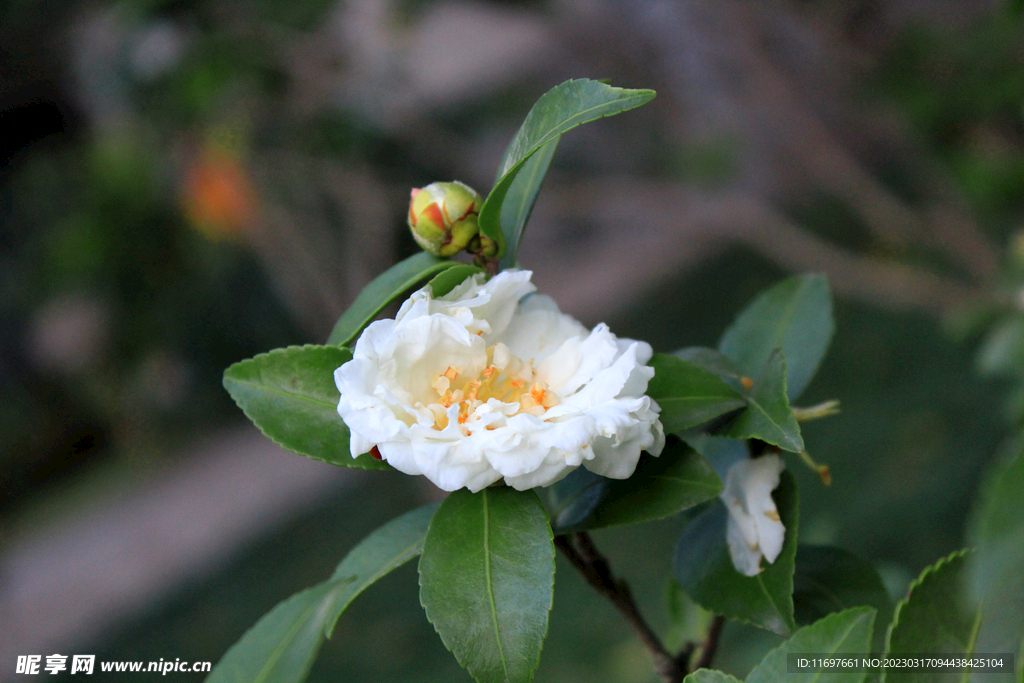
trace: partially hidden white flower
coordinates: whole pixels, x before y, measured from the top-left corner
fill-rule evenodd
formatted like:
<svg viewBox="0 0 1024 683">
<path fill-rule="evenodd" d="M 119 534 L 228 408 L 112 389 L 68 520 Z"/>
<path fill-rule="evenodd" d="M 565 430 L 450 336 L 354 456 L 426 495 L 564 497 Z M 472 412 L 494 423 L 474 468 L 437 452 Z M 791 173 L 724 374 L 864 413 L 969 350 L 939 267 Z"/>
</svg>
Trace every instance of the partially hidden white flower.
<svg viewBox="0 0 1024 683">
<path fill-rule="evenodd" d="M 644 393 L 655 370 L 645 365 L 653 353 L 648 343 L 616 338 L 603 323 L 590 330 L 560 311 L 550 298 L 536 293 L 529 271 L 509 270 L 485 282 L 484 274 L 473 275 L 446 295 L 435 299 L 428 284 L 405 301 L 396 318 L 369 324 L 356 343 L 352 360 L 334 371 L 341 396 L 337 410 L 349 428 L 351 453 L 354 458 L 376 447 L 382 459 L 406 474 L 422 475 L 448 492 L 464 487 L 475 492 L 499 480 L 519 490 L 552 484 L 580 465 L 602 476 L 624 480 L 633 473 L 642 450 L 657 456 L 665 445 L 658 404 Z"/>
<path fill-rule="evenodd" d="M 771 494 L 778 485 L 784 464 L 777 455 L 772 454 L 738 462 L 729 469 L 721 496 L 728 510 L 727 540 L 732 560 L 736 570 L 747 576 L 755 576 L 762 570 L 760 565 L 762 556 L 771 564 L 775 561 L 782 549 L 785 531 Z"/>
</svg>

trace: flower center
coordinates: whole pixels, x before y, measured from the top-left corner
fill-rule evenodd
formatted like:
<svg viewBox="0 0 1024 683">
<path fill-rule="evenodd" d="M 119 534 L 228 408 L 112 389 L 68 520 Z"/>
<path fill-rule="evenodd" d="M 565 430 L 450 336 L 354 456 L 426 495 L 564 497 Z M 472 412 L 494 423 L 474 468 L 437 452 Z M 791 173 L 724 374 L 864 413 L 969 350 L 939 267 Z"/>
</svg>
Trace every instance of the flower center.
<svg viewBox="0 0 1024 683">
<path fill-rule="evenodd" d="M 494 398 L 505 404 L 519 404 L 514 412 L 502 412 L 507 416 L 528 413 L 539 417 L 549 408 L 559 403 L 558 397 L 544 382 L 535 380 L 535 374 L 531 361 L 525 362 L 510 353 L 509 348 L 500 342 L 487 349 L 487 365 L 477 378 L 470 378 L 462 374 L 461 368 L 449 366 L 445 372 L 436 375 L 431 385 L 439 396 L 439 401 L 428 406 L 434 418 L 434 428 L 443 431 L 448 425 L 447 409 L 453 405 L 459 405 L 458 421 L 463 434 L 468 436 L 468 430 L 463 424 L 473 421 L 477 408 Z"/>
</svg>

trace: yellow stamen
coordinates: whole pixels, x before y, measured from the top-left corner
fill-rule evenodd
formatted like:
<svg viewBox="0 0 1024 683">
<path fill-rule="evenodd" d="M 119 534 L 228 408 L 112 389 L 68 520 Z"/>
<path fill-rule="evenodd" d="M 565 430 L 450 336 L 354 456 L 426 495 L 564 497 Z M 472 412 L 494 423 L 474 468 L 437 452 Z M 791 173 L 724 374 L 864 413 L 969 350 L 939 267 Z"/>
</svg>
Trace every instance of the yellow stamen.
<svg viewBox="0 0 1024 683">
<path fill-rule="evenodd" d="M 487 348 L 488 365 L 480 373 L 479 377 L 465 382 L 460 389 L 453 389 L 454 383 L 462 371 L 459 367 L 449 366 L 444 373 L 437 375 L 431 385 L 439 394 L 438 402 L 428 406 L 434 419 L 434 429 L 441 430 L 447 428 L 449 421 L 446 410 L 454 405 L 458 406 L 458 422 L 463 433 L 468 436 L 470 419 L 478 408 L 493 398 L 507 404 L 520 404 L 515 414 L 524 413 L 542 417 L 547 409 L 559 403 L 557 393 L 549 391 L 545 382 L 533 381 L 535 374 L 531 362 L 525 363 L 511 354 L 505 346 L 499 343 Z M 488 430 L 496 429 L 495 425 L 487 425 Z"/>
</svg>

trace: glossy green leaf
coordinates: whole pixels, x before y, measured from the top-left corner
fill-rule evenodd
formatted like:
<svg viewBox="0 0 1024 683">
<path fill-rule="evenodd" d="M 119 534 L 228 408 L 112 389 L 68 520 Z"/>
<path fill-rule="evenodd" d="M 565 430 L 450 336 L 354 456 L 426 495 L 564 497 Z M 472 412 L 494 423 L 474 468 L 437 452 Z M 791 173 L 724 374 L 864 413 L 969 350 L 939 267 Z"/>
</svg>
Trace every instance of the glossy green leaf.
<svg viewBox="0 0 1024 683">
<path fill-rule="evenodd" d="M 791 277 L 765 291 L 746 307 L 724 334 L 719 343 L 719 350 L 734 361 L 749 377 L 756 377 L 776 349 L 781 348 L 788 362 L 788 395 L 790 400 L 797 398 L 811 380 L 827 350 L 834 330 L 831 294 L 825 276 L 816 274 Z"/>
<path fill-rule="evenodd" d="M 283 448 L 299 454 L 336 465 L 360 469 L 391 469 L 387 464 L 365 455 L 353 459 L 349 451 L 349 431 L 336 410 L 340 396 L 333 377 L 334 371 L 352 357 L 351 351 L 342 347 L 305 345 L 278 349 L 232 365 L 224 372 L 223 383 L 228 392 L 250 420 L 268 437 Z"/>
<path fill-rule="evenodd" d="M 451 292 L 454 288 L 463 283 L 465 279 L 475 274 L 485 272 L 480 268 L 472 265 L 464 264 L 459 264 L 446 269 L 432 278 L 429 282 L 433 298 L 439 298 L 444 296 Z"/>
<path fill-rule="evenodd" d="M 720 478 L 724 481 L 727 476 L 729 469 L 739 461 L 750 457 L 750 447 L 747 441 L 739 439 L 732 439 L 704 434 L 686 435 L 685 441 L 698 452 L 714 467 Z"/>
<path fill-rule="evenodd" d="M 324 630 L 341 586 L 334 582 L 325 582 L 290 597 L 261 618 L 224 656 L 206 679 L 206 683 L 296 683 L 305 680 L 325 638 Z"/>
<path fill-rule="evenodd" d="M 886 656 L 940 654 L 955 654 L 972 655 L 976 650 L 976 642 L 981 619 L 980 610 L 970 606 L 962 589 L 965 583 L 966 555 L 969 551 L 958 551 L 927 568 L 909 588 L 908 596 L 898 604 L 887 637 Z M 926 682 L 944 680 L 942 674 L 904 669 L 889 669 L 883 672 L 882 681 L 889 683 Z M 962 680 L 962 674 L 956 678 Z"/>
<path fill-rule="evenodd" d="M 893 606 L 882 580 L 872 564 L 845 549 L 829 546 L 798 545 L 794 577 L 794 591 L 793 595 L 795 620 L 800 625 L 810 624 L 831 613 L 858 606 L 871 606 L 877 610 L 876 629 L 872 651 L 880 654 L 884 646 L 885 628 L 891 617 Z"/>
<path fill-rule="evenodd" d="M 683 679 L 683 683 L 743 683 L 740 680 L 726 673 L 709 669 L 700 669 L 688 675 Z"/>
<path fill-rule="evenodd" d="M 777 683 L 791 679 L 811 681 L 818 683 L 859 683 L 865 680 L 866 673 L 837 672 L 826 668 L 797 675 L 788 673 L 787 656 L 792 653 L 813 653 L 821 656 L 864 655 L 869 652 L 876 613 L 872 607 L 858 607 L 830 615 L 797 631 L 783 644 L 769 652 L 747 677 L 746 683 Z"/>
<path fill-rule="evenodd" d="M 656 93 L 650 90 L 628 90 L 586 79 L 567 80 L 543 95 L 532 108 L 507 150 L 494 187 L 486 198 L 479 215 L 478 221 L 481 233 L 495 240 L 499 246 L 499 258 L 505 255 L 506 249 L 502 220 L 503 205 L 512 184 L 528 159 L 543 147 L 571 129 L 588 122 L 635 108 L 653 99 Z"/>
<path fill-rule="evenodd" d="M 482 683 L 527 683 L 538 665 L 553 596 L 554 546 L 547 516 L 534 491 L 519 492 L 507 487 L 491 487 L 474 494 L 462 489 L 449 495 L 431 521 L 419 566 L 421 604 L 445 645 L 476 680 Z"/>
<path fill-rule="evenodd" d="M 658 458 L 643 453 L 635 473 L 626 480 L 609 480 L 606 493 L 592 511 L 586 523 L 586 528 L 598 528 L 641 523 L 666 517 L 714 498 L 722 492 L 722 483 L 715 471 L 702 456 L 683 442 L 671 438 Z"/>
<path fill-rule="evenodd" d="M 541 490 L 556 533 L 639 523 L 667 517 L 715 497 L 722 491 L 722 484 L 717 474 L 701 455 L 677 439 L 670 438 L 662 454 L 656 458 L 643 453 L 633 475 L 625 480 L 614 480 L 599 476 L 581 467 L 556 484 Z"/>
<path fill-rule="evenodd" d="M 593 511 L 605 496 L 611 480 L 591 472 L 583 467 L 579 467 L 563 479 L 548 487 L 537 489 L 544 502 L 550 517 L 552 526 L 559 534 L 569 530 L 582 530 L 588 528 L 588 521 Z"/>
<path fill-rule="evenodd" d="M 441 503 L 430 503 L 407 513 L 381 526 L 362 541 L 340 562 L 330 580 L 344 586 L 334 604 L 334 610 L 325 633 L 330 638 L 337 620 L 349 605 L 361 592 L 381 578 L 421 553 L 430 522 Z"/>
<path fill-rule="evenodd" d="M 755 438 L 777 446 L 785 450 L 800 453 L 804 448 L 800 428 L 793 414 L 787 398 L 786 386 L 787 362 L 782 351 L 778 349 L 770 355 L 746 397 L 748 408 L 739 414 L 722 433 L 723 436 L 739 439 Z"/>
<path fill-rule="evenodd" d="M 380 527 L 353 549 L 343 560 L 331 579 L 297 594 L 282 602 L 262 618 L 228 651 L 206 679 L 207 683 L 299 683 L 305 679 L 325 639 L 329 637 L 337 620 L 353 599 L 374 582 L 420 553 L 430 520 L 438 505 L 431 504 L 412 511 Z"/>
<path fill-rule="evenodd" d="M 674 577 L 696 603 L 713 612 L 783 634 L 794 630 L 793 579 L 799 522 L 798 497 L 795 479 L 789 472 L 782 472 L 779 486 L 772 494 L 786 531 L 783 549 L 775 561 L 756 576 L 748 577 L 737 572 L 733 566 L 726 541 L 727 510 L 720 500 L 691 521 L 684 529 L 678 543 L 674 559 Z"/>
<path fill-rule="evenodd" d="M 713 373 L 737 389 L 742 389 L 742 379 L 745 373 L 729 357 L 717 350 L 704 347 L 687 347 L 674 352 L 670 355 L 699 366 Z"/>
<path fill-rule="evenodd" d="M 698 365 L 668 354 L 655 354 L 649 364 L 656 372 L 648 386 L 647 393 L 658 402 L 661 412 L 659 417 L 667 433 L 676 433 L 701 424 L 729 412 L 745 406 L 747 401 L 737 391 L 727 384 L 714 373 Z"/>
<path fill-rule="evenodd" d="M 540 188 L 558 144 L 560 137 L 556 137 L 542 147 L 525 162 L 510 187 L 501 208 L 501 224 L 506 244 L 506 252 L 500 264 L 503 269 L 516 266 L 519 244 L 537 198 Z"/>
<path fill-rule="evenodd" d="M 386 306 L 421 282 L 448 268 L 463 265 L 456 261 L 437 258 L 423 251 L 396 264 L 369 283 L 362 291 L 350 307 L 337 321 L 327 341 L 328 345 L 348 346 L 359 336 L 362 331 Z"/>
<path fill-rule="evenodd" d="M 1024 638 L 1024 459 L 1020 444 L 1012 446 L 1013 457 L 996 465 L 981 489 L 968 534 L 968 543 L 977 549 L 967 560 L 969 589 L 973 604 L 980 605 L 985 616 L 978 635 L 977 652 L 1015 652 Z M 1016 662 L 1019 678 L 1024 678 L 1024 657 Z"/>
</svg>

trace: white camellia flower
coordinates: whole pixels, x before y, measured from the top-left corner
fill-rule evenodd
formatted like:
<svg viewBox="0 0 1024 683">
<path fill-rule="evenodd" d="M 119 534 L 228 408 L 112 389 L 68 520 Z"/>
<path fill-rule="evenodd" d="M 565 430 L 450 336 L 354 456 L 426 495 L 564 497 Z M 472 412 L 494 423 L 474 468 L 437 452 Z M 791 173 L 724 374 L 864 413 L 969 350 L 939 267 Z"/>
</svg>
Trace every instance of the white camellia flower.
<svg viewBox="0 0 1024 683">
<path fill-rule="evenodd" d="M 474 493 L 501 479 L 518 490 L 553 484 L 581 464 L 600 475 L 623 480 L 633 474 L 642 450 L 657 456 L 665 445 L 658 404 L 644 393 L 655 370 L 645 365 L 653 351 L 645 342 L 619 339 L 602 323 L 591 331 L 561 311 L 550 298 L 536 293 L 529 271 L 509 270 L 486 282 L 483 273 L 472 276 L 443 297 L 434 298 L 429 285 L 410 296 L 394 319 L 369 324 L 356 343 L 353 359 L 336 370 L 335 380 L 341 395 L 337 411 L 351 431 L 350 450 L 354 458 L 376 447 L 381 457 L 401 472 L 424 476 L 448 492 L 465 487 Z"/>
<path fill-rule="evenodd" d="M 754 576 L 761 572 L 761 557 L 772 564 L 780 553 L 783 545 L 785 530 L 770 493 L 778 486 L 784 464 L 776 454 L 741 461 L 729 468 L 721 497 L 728 510 L 727 540 L 734 567 L 745 576 Z"/>
</svg>

